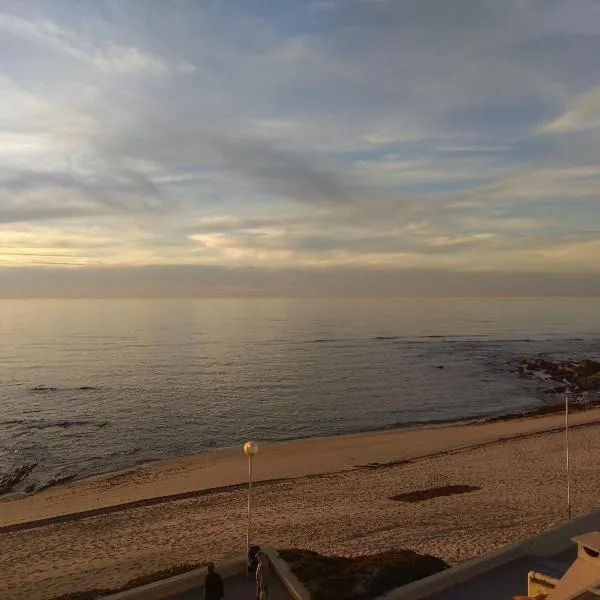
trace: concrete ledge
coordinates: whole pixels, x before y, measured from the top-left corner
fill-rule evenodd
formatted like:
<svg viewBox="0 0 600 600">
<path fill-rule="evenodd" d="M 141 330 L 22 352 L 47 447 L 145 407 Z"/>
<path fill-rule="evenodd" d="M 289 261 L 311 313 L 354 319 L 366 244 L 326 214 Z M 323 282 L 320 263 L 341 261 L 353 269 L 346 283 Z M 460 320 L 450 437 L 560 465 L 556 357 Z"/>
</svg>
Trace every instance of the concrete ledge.
<svg viewBox="0 0 600 600">
<path fill-rule="evenodd" d="M 312 600 L 309 592 L 291 570 L 287 563 L 280 557 L 278 551 L 272 548 L 268 547 L 263 549 L 273 569 L 284 586 L 295 600 Z"/>
<path fill-rule="evenodd" d="M 547 557 L 557 554 L 573 546 L 572 537 L 600 528 L 600 511 L 597 510 L 580 516 L 564 522 L 537 535 L 529 538 L 520 543 L 527 545 L 527 552 L 532 555 Z"/>
<path fill-rule="evenodd" d="M 380 597 L 376 600 L 421 600 L 431 595 L 462 583 L 495 568 L 527 555 L 534 555 L 546 557 L 555 555 L 568 548 L 572 545 L 571 538 L 587 531 L 597 529 L 600 522 L 600 511 L 595 511 L 563 523 L 542 533 L 519 542 L 508 545 L 470 560 L 431 576 L 395 589 Z"/>
<path fill-rule="evenodd" d="M 381 596 L 375 600 L 420 600 L 433 594 L 462 583 L 490 570 L 505 564 L 524 555 L 524 551 L 520 543 L 510 545 L 465 562 L 438 573 L 395 589 Z"/>
<path fill-rule="evenodd" d="M 191 589 L 203 586 L 205 577 L 207 573 L 206 568 L 200 568 L 178 575 L 142 586 L 107 596 L 103 596 L 102 600 L 161 600 L 169 596 L 187 591 Z M 245 573 L 247 561 L 245 556 L 238 558 L 223 562 L 215 565 L 216 571 L 224 578 Z"/>
<path fill-rule="evenodd" d="M 534 559 L 535 568 L 532 572 L 544 573 L 549 576 L 557 578 L 562 577 L 571 566 L 572 562 L 564 563 L 549 559 L 545 557 L 541 557 L 535 556 Z"/>
</svg>

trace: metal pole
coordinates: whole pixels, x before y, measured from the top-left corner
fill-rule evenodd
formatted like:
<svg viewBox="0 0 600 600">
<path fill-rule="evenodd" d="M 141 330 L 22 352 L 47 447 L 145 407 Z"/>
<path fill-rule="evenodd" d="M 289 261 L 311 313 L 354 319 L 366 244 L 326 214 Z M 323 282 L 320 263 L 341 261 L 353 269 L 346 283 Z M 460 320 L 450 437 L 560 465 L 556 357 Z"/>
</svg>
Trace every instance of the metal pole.
<svg viewBox="0 0 600 600">
<path fill-rule="evenodd" d="M 570 475 L 569 452 L 569 440 L 568 429 L 569 425 L 568 416 L 568 410 L 569 406 L 568 401 L 568 393 L 565 397 L 565 431 L 566 453 L 566 466 L 567 488 L 567 509 L 568 519 L 571 520 L 571 513 L 570 490 Z"/>
<path fill-rule="evenodd" d="M 247 455 L 249 459 L 248 478 L 248 495 L 247 518 L 247 541 L 246 556 L 249 557 L 250 546 L 251 524 L 251 503 L 252 481 L 252 454 Z M 250 576 L 249 565 L 248 564 L 247 573 L 248 579 Z"/>
</svg>

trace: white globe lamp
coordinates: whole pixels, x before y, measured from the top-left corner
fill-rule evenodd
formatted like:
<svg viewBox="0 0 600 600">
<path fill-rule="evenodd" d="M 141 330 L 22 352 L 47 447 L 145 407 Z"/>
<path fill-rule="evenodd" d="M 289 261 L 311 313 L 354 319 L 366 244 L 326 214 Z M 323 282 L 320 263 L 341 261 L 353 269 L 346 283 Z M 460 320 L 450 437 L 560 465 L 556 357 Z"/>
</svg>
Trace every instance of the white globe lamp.
<svg viewBox="0 0 600 600">
<path fill-rule="evenodd" d="M 244 444 L 243 449 L 244 453 L 248 456 L 250 457 L 256 455 L 258 452 L 258 445 L 251 441 L 249 441 Z"/>
</svg>

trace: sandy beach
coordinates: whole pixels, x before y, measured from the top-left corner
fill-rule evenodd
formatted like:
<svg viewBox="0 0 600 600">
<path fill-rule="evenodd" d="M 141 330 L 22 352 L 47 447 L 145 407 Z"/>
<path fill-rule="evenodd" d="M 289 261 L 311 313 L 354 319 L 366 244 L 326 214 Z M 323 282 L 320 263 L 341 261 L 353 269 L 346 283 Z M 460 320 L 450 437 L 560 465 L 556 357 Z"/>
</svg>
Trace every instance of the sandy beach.
<svg viewBox="0 0 600 600">
<path fill-rule="evenodd" d="M 565 494 L 564 415 L 558 414 L 505 421 L 406 429 L 263 445 L 255 462 L 254 539 L 278 547 L 304 547 L 327 553 L 351 553 L 373 552 L 400 546 L 434 554 L 454 564 L 557 524 L 566 518 Z M 133 470 L 105 475 L 46 490 L 36 495 L 0 501 L 0 599 L 48 600 L 69 592 L 94 588 L 114 588 L 136 577 L 172 566 L 234 557 L 245 551 L 247 461 L 239 449 L 152 463 Z M 597 508 L 597 491 L 600 484 L 600 408 L 571 415 L 571 459 L 573 515 Z M 470 492 L 411 503 L 390 499 L 401 493 L 447 485 L 469 485 L 479 489 Z M 58 520 L 41 526 L 30 522 L 42 519 Z M 82 511 L 94 511 L 94 516 L 76 517 Z"/>
</svg>

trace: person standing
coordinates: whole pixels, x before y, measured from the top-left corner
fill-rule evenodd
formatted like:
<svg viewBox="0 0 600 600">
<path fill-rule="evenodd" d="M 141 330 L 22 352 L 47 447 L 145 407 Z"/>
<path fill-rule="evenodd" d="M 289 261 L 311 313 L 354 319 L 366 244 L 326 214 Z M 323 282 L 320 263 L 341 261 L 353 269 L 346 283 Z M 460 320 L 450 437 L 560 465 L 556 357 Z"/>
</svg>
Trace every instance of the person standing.
<svg viewBox="0 0 600 600">
<path fill-rule="evenodd" d="M 205 578 L 204 587 L 204 600 L 222 600 L 224 596 L 224 585 L 221 576 L 215 572 L 215 568 L 214 563 L 210 563 L 207 568 L 208 572 Z"/>
<path fill-rule="evenodd" d="M 256 600 L 267 600 L 268 589 L 271 575 L 269 562 L 265 554 L 261 552 L 258 555 L 258 565 L 256 571 Z"/>
<path fill-rule="evenodd" d="M 249 550 L 248 555 L 248 565 L 247 569 L 249 574 L 255 574 L 258 558 L 258 554 L 261 550 L 260 545 L 256 544 L 257 543 L 252 543 Z"/>
</svg>

